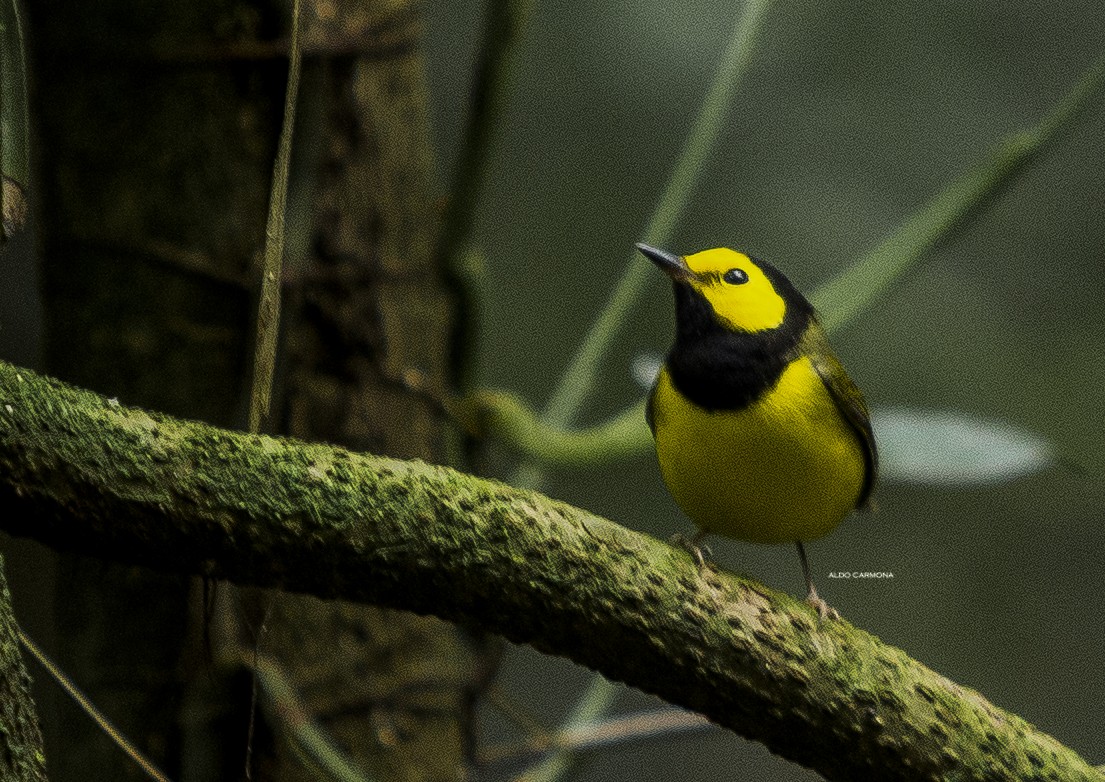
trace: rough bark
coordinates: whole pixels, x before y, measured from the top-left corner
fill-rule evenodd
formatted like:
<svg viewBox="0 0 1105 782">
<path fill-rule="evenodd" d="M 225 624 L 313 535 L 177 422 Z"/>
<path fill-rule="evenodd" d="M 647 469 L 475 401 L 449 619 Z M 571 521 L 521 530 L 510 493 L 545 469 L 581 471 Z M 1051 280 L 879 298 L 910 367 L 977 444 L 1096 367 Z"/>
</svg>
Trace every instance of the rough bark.
<svg viewBox="0 0 1105 782">
<path fill-rule="evenodd" d="M 278 430 L 303 438 L 402 457 L 446 461 L 444 423 L 425 398 L 406 393 L 394 379 L 413 368 L 438 395 L 449 386 L 449 349 L 455 324 L 453 297 L 431 248 L 436 229 L 420 15 L 412 3 L 337 3 L 325 18 L 308 13 L 303 37 L 309 52 L 311 112 L 300 130 L 311 149 L 311 239 L 293 268 L 294 286 L 286 307 L 286 381 Z M 272 611 L 261 644 L 266 654 L 275 659 L 310 711 L 350 757 L 375 779 L 444 781 L 464 778 L 472 702 L 482 675 L 481 645 L 454 626 L 431 617 L 306 596 L 252 594 L 257 615 Z M 315 780 L 319 773 L 285 740 L 271 747 L 280 780 Z"/>
<path fill-rule="evenodd" d="M 0 363 L 0 525 L 52 545 L 175 572 L 203 573 L 236 581 L 396 607 L 480 626 L 577 662 L 696 711 L 834 780 L 1098 780 L 1103 776 L 1061 743 L 845 622 L 819 623 L 810 608 L 747 579 L 711 571 L 699 574 L 687 553 L 563 503 L 425 463 L 370 456 L 323 445 L 235 433 L 118 405 L 92 393 Z"/>
<path fill-rule="evenodd" d="M 31 7 L 39 88 L 35 106 L 41 129 L 43 270 L 48 368 L 60 376 L 143 405 L 224 425 L 240 420 L 247 386 L 251 309 L 287 66 L 286 3 L 232 0 L 152 5 L 134 0 L 68 0 Z M 304 3 L 304 82 L 289 221 L 287 328 L 291 358 L 281 366 L 288 398 L 275 400 L 274 426 L 303 437 L 444 461 L 442 422 L 427 406 L 386 381 L 396 367 L 415 366 L 431 388 L 445 387 L 453 314 L 430 248 L 435 229 L 419 13 L 410 1 Z M 345 751 L 383 778 L 449 780 L 463 774 L 468 712 L 480 666 L 469 638 L 437 620 L 287 596 L 274 603 L 263 644 Z M 175 577 L 66 556 L 58 581 L 59 660 L 128 735 L 170 774 L 223 778 L 241 769 L 249 696 L 241 677 L 212 667 L 186 638 L 190 583 Z M 129 773 L 94 726 L 72 709 L 65 711 L 67 743 L 53 767 L 60 780 Z M 285 744 L 260 731 L 255 754 L 266 778 L 312 778 Z"/>
<path fill-rule="evenodd" d="M 35 76 L 33 110 L 38 130 L 38 213 L 46 367 L 63 378 L 156 408 L 228 426 L 236 420 L 244 385 L 251 292 L 245 283 L 262 238 L 285 66 L 278 56 L 249 56 L 250 44 L 280 30 L 276 12 L 233 0 L 154 4 L 125 0 L 65 0 L 29 4 L 29 44 Z M 49 652 L 126 736 L 173 778 L 179 778 L 179 707 L 187 686 L 180 657 L 189 617 L 189 579 L 65 555 L 58 564 L 54 613 L 58 645 Z M 58 781 L 144 778 L 82 712 L 65 699 L 58 710 L 51 773 Z M 234 733 L 240 759 L 245 729 Z"/>
<path fill-rule="evenodd" d="M 37 715 L 30 693 L 31 681 L 22 659 L 16 624 L 4 570 L 4 560 L 0 555 L 0 779 L 16 782 L 45 782 L 46 778 L 44 753 Z"/>
</svg>

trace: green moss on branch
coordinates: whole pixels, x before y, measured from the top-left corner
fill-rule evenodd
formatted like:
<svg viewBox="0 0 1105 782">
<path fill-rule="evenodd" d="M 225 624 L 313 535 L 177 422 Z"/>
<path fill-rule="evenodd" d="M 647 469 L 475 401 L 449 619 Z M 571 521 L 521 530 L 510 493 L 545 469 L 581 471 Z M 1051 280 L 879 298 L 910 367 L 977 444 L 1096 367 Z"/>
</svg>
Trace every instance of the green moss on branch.
<svg viewBox="0 0 1105 782">
<path fill-rule="evenodd" d="M 0 527 L 60 548 L 158 568 L 395 607 L 483 626 L 510 639 L 575 661 L 695 711 L 835 780 L 1101 780 L 1099 773 L 1051 737 L 844 622 L 819 625 L 809 609 L 789 597 L 728 573 L 699 574 L 687 553 L 561 502 L 440 467 L 358 454 L 328 446 L 233 432 L 122 406 L 99 396 L 0 362 Z"/>
<path fill-rule="evenodd" d="M 4 559 L 0 555 L 0 779 L 16 782 L 45 782 L 46 778 L 42 739 L 36 711 L 30 693 L 31 681 L 21 657 L 18 628 L 14 616 L 4 570 Z"/>
</svg>

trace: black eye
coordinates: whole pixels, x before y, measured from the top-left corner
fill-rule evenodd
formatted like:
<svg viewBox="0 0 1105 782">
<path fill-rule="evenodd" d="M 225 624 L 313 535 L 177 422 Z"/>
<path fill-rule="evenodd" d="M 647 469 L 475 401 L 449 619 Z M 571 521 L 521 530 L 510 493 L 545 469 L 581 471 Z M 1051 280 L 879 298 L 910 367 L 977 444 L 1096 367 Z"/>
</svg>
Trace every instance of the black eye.
<svg viewBox="0 0 1105 782">
<path fill-rule="evenodd" d="M 748 282 L 749 278 L 747 273 L 743 270 L 738 268 L 734 268 L 726 271 L 722 278 L 727 284 L 738 285 Z"/>
</svg>

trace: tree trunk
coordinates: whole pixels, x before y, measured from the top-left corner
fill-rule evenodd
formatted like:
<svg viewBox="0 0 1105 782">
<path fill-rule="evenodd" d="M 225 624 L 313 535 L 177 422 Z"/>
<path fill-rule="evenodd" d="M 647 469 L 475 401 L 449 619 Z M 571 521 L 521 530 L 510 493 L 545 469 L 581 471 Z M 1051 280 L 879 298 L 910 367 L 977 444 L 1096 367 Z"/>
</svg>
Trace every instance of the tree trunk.
<svg viewBox="0 0 1105 782">
<path fill-rule="evenodd" d="M 447 289 L 432 252 L 438 217 L 432 210 L 431 169 L 419 17 L 406 3 L 385 13 L 347 12 L 327 25 L 317 20 L 304 32 L 309 46 L 328 50 L 312 87 L 322 95 L 309 253 L 287 310 L 288 356 L 282 430 L 302 439 L 331 441 L 358 450 L 442 463 L 447 458 L 443 422 L 433 405 L 405 390 L 399 379 L 415 371 L 429 391 L 440 396 L 450 384 L 449 346 L 454 322 L 454 292 Z M 308 705 L 344 749 L 380 780 L 460 780 L 481 648 L 454 627 L 437 619 L 304 596 L 274 595 L 263 649 L 278 659 Z M 286 741 L 275 744 L 281 780 L 315 780 L 318 770 L 300 765 Z M 376 41 L 371 49 L 358 50 L 344 42 Z"/>
<path fill-rule="evenodd" d="M 40 217 L 47 370 L 130 403 L 228 426 L 242 426 L 248 390 L 252 306 L 287 69 L 286 4 L 219 0 L 153 5 L 135 0 L 68 0 L 31 4 L 29 25 L 36 86 L 33 107 L 39 130 Z M 304 4 L 305 84 L 289 216 L 286 400 L 276 400 L 277 424 L 298 435 L 396 455 L 444 460 L 443 424 L 426 404 L 402 392 L 389 377 L 415 367 L 433 388 L 444 388 L 453 310 L 431 253 L 430 168 L 418 16 L 409 3 L 327 4 L 325 15 Z M 277 596 L 262 646 L 283 661 L 308 706 L 362 764 L 389 779 L 455 779 L 462 768 L 472 651 L 455 629 L 438 621 Z M 181 721 L 203 734 L 180 710 L 212 676 L 188 626 L 193 586 L 185 579 L 64 556 L 58 581 L 59 663 L 127 735 L 173 778 L 205 779 L 243 768 L 250 687 L 235 689 L 236 704 L 207 728 L 223 745 L 204 759 L 182 755 Z M 110 743 L 76 708 L 66 708 L 55 731 L 66 738 L 50 765 L 54 780 L 140 778 Z M 273 778 L 301 778 L 293 753 L 279 753 L 262 764 Z M 259 732 L 257 755 L 265 761 L 265 731 Z"/>
</svg>

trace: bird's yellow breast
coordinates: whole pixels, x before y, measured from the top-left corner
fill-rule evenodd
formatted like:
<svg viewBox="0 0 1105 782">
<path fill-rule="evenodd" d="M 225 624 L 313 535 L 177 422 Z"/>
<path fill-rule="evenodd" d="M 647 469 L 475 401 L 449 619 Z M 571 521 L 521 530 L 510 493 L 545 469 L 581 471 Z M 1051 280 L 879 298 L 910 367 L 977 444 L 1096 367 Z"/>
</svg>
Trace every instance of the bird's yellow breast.
<svg viewBox="0 0 1105 782">
<path fill-rule="evenodd" d="M 677 504 L 705 532 L 742 540 L 765 543 L 809 541 L 831 532 L 856 505 L 864 482 L 865 458 L 859 439 L 843 417 L 809 359 L 801 356 L 786 367 L 775 386 L 741 410 L 710 412 L 690 402 L 676 390 L 666 368 L 661 371 L 651 402 L 657 452 L 662 475 Z"/>
</svg>

